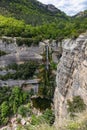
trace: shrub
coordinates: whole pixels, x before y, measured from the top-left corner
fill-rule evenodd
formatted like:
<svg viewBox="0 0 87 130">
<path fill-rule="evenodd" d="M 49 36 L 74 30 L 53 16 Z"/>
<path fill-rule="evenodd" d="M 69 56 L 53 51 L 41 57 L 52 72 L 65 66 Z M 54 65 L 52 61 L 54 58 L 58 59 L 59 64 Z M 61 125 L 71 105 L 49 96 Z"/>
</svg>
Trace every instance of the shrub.
<svg viewBox="0 0 87 130">
<path fill-rule="evenodd" d="M 17 41 L 17 45 L 20 46 L 24 44 L 28 46 L 31 46 L 33 42 L 32 38 L 17 38 L 16 41 Z"/>
<path fill-rule="evenodd" d="M 55 116 L 53 111 L 51 109 L 47 109 L 43 114 L 42 116 L 46 122 L 47 123 L 51 125 L 53 124 L 55 120 Z"/>
<path fill-rule="evenodd" d="M 39 119 L 36 115 L 32 115 L 31 120 L 31 125 L 39 125 L 41 123 L 41 119 L 40 121 Z"/>
<path fill-rule="evenodd" d="M 75 122 L 73 122 L 69 124 L 67 128 L 67 130 L 81 130 L 79 129 L 80 125 L 80 124 Z"/>
<path fill-rule="evenodd" d="M 17 118 L 16 120 L 19 125 L 21 122 L 21 118 Z"/>
<path fill-rule="evenodd" d="M 68 100 L 67 102 L 68 106 L 68 112 L 70 112 L 70 115 L 73 116 L 74 116 L 75 113 L 81 112 L 86 109 L 86 106 L 83 100 L 80 96 L 74 96 L 73 99 L 73 101 Z"/>
<path fill-rule="evenodd" d="M 19 113 L 22 117 L 26 117 L 27 112 L 27 108 L 22 105 L 18 108 L 18 115 Z"/>
<path fill-rule="evenodd" d="M 0 56 L 6 55 L 6 52 L 0 50 Z"/>
</svg>

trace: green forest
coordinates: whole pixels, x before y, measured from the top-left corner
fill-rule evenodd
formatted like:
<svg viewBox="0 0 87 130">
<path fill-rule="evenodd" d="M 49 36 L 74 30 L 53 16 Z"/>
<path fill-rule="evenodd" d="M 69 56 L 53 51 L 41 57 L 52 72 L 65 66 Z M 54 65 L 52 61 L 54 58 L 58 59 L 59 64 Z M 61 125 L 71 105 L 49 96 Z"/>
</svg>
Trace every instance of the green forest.
<svg viewBox="0 0 87 130">
<path fill-rule="evenodd" d="M 48 5 L 45 5 L 41 3 L 36 0 L 13 0 L 15 1 L 11 0 L 1 0 L 0 3 L 0 14 L 4 15 L 5 16 L 10 17 L 10 16 L 20 20 L 24 20 L 26 24 L 27 23 L 30 24 L 34 26 L 39 25 L 46 23 L 48 23 L 54 21 L 56 20 L 54 19 L 66 19 L 68 18 L 65 13 L 56 8 L 56 10 L 54 11 L 49 10 Z"/>
<path fill-rule="evenodd" d="M 55 39 L 60 41 L 61 40 L 65 38 L 74 38 L 78 37 L 78 35 L 86 31 L 87 29 L 87 20 L 86 13 L 87 15 L 87 10 L 84 11 L 84 17 L 77 17 L 79 16 L 71 17 L 66 15 L 66 14 L 55 7 L 55 11 L 48 8 L 48 5 L 45 5 L 41 3 L 36 0 L 14 0 L 15 1 L 9 0 L 1 0 L 0 3 L 0 36 L 4 36 L 2 35 L 13 37 L 17 37 L 17 41 L 18 45 L 22 45 L 24 43 L 28 45 L 29 47 L 33 42 L 33 45 L 38 45 L 38 42 L 45 39 Z"/>
<path fill-rule="evenodd" d="M 24 43 L 24 39 L 25 40 L 25 44 L 29 45 L 30 47 L 31 43 L 38 44 L 39 41 L 46 39 L 52 39 L 61 40 L 65 38 L 74 38 L 78 37 L 78 35 L 86 31 L 87 29 L 87 18 L 83 18 L 83 20 L 80 19 L 82 18 L 77 18 L 73 19 L 73 18 L 69 20 L 58 20 L 49 24 L 40 25 L 36 26 L 36 27 L 25 23 L 24 21 L 16 20 L 15 18 L 7 17 L 0 15 L 0 36 L 4 36 L 2 35 L 13 37 L 18 37 L 17 43 L 20 45 Z M 22 41 L 21 39 L 22 37 Z"/>
</svg>

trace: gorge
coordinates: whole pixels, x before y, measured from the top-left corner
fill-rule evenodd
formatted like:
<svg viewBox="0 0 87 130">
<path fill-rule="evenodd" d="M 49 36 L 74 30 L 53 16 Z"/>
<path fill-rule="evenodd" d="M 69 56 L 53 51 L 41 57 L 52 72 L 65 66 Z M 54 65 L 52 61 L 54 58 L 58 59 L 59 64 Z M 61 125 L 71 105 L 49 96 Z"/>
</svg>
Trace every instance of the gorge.
<svg viewBox="0 0 87 130">
<path fill-rule="evenodd" d="M 36 0 L 1 0 L 0 3 L 0 130 L 87 130 L 87 11 L 85 7 L 83 12 L 79 12 L 74 16 L 69 16 L 64 12 L 57 8 L 52 4 L 48 3 L 47 5 Z M 68 6 L 67 3 L 69 3 L 65 1 L 65 5 Z"/>
</svg>

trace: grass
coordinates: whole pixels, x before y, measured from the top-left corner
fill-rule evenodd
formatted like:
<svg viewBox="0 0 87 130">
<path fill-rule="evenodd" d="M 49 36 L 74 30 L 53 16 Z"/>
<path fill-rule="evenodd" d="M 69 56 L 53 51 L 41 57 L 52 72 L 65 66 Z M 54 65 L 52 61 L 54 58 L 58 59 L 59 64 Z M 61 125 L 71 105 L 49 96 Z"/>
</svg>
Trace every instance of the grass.
<svg viewBox="0 0 87 130">
<path fill-rule="evenodd" d="M 35 130 L 57 130 L 54 126 L 50 126 L 47 124 L 43 124 L 41 125 L 36 127 Z"/>
<path fill-rule="evenodd" d="M 77 117 L 73 120 L 70 120 L 70 118 L 66 119 L 65 118 L 62 122 L 62 124 L 60 128 L 57 121 L 57 125 L 53 126 L 55 125 L 51 126 L 49 125 L 45 122 L 41 123 L 43 124 L 37 125 L 24 125 L 26 126 L 19 125 L 17 129 L 18 130 L 87 130 L 87 110 L 82 113 L 79 113 Z"/>
<path fill-rule="evenodd" d="M 60 126 L 53 127 L 55 126 L 50 126 L 46 124 L 43 124 L 35 128 L 34 130 L 87 130 L 87 110 L 82 113 L 78 113 L 77 117 L 73 120 L 69 120 L 71 119 L 63 121 L 62 124 L 63 125 L 65 126 L 61 126 L 61 128 L 58 127 Z"/>
</svg>

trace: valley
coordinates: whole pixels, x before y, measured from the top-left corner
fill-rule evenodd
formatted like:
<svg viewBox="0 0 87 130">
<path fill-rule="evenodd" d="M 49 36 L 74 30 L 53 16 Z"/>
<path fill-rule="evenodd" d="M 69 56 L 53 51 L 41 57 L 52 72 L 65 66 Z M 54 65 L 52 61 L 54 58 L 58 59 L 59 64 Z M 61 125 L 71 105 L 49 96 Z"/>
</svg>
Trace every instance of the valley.
<svg viewBox="0 0 87 130">
<path fill-rule="evenodd" d="M 51 4 L 43 4 L 36 0 L 1 0 L 0 3 L 0 130 L 87 130 L 87 122 L 86 124 L 87 116 L 87 55 L 87 10 L 80 12 L 73 17 L 69 16 Z"/>
</svg>

